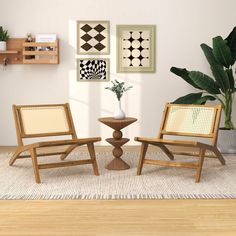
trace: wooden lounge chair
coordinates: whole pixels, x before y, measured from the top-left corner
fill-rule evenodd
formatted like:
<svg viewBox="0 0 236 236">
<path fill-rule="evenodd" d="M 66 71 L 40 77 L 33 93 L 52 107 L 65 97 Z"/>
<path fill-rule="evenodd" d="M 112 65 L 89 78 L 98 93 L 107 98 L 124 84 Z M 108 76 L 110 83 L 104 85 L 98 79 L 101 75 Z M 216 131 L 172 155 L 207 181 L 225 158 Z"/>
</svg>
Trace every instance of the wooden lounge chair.
<svg viewBox="0 0 236 236">
<path fill-rule="evenodd" d="M 78 139 L 76 134 L 70 110 L 69 103 L 64 104 L 40 105 L 13 105 L 13 110 L 15 122 L 18 143 L 18 147 L 14 154 L 11 158 L 9 164 L 12 166 L 17 159 L 27 158 L 31 158 L 36 182 L 40 183 L 39 169 L 43 169 L 88 164 L 92 164 L 94 173 L 95 175 L 99 175 L 98 168 L 96 161 L 94 146 L 94 142 L 101 141 L 100 137 Z M 77 147 L 83 145 L 87 145 L 91 159 L 60 162 L 54 163 L 38 164 L 37 156 L 45 156 L 60 155 L 61 160 L 64 160 L 69 154 L 72 151 Z M 23 139 L 43 138 L 51 136 L 61 136 L 65 134 L 67 138 L 64 140 L 55 140 L 35 142 L 24 146 Z M 57 151 L 42 153 L 37 153 L 37 151 L 43 148 L 57 147 L 60 146 L 66 146 L 64 151 Z"/>
<path fill-rule="evenodd" d="M 141 146 L 141 150 L 139 162 L 137 170 L 137 175 L 141 175 L 143 164 L 151 164 L 165 166 L 192 168 L 196 170 L 195 182 L 199 182 L 200 180 L 204 157 L 217 158 L 223 166 L 225 165 L 225 161 L 216 145 L 220 118 L 221 114 L 221 106 L 219 105 L 214 106 L 200 105 L 189 105 L 167 104 L 164 110 L 164 113 L 161 124 L 160 131 L 157 138 L 136 137 L 135 140 L 142 143 Z M 159 147 L 168 156 L 171 161 L 157 160 L 146 159 L 145 157 L 147 150 L 149 144 Z M 189 162 L 176 162 L 172 161 L 174 158 L 174 154 L 178 155 L 197 156 L 199 160 L 195 163 Z M 197 154 L 192 152 L 187 151 L 176 152 L 170 150 L 168 146 L 178 146 L 196 148 L 200 151 Z M 196 137 L 206 138 L 211 140 L 211 144 L 196 141 Z M 177 140 L 173 139 L 163 139 L 164 135 L 178 136 Z M 188 140 L 178 140 L 182 136 L 186 136 Z M 205 154 L 208 149 L 213 154 Z"/>
</svg>

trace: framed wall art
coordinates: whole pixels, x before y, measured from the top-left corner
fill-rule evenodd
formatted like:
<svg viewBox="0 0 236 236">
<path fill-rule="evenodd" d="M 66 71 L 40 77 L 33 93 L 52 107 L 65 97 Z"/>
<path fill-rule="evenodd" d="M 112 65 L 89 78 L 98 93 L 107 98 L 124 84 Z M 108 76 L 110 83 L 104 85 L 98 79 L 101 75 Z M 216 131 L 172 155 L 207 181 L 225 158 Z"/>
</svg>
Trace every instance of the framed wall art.
<svg viewBox="0 0 236 236">
<path fill-rule="evenodd" d="M 109 21 L 77 21 L 77 53 L 80 54 L 109 54 L 110 48 L 110 26 Z"/>
<path fill-rule="evenodd" d="M 155 25 L 117 25 L 117 72 L 155 72 Z"/>
<path fill-rule="evenodd" d="M 104 82 L 109 81 L 109 66 L 110 62 L 108 58 L 80 58 L 78 59 L 77 60 L 77 80 L 80 81 L 84 81 L 91 82 L 89 81 L 100 82 Z"/>
</svg>

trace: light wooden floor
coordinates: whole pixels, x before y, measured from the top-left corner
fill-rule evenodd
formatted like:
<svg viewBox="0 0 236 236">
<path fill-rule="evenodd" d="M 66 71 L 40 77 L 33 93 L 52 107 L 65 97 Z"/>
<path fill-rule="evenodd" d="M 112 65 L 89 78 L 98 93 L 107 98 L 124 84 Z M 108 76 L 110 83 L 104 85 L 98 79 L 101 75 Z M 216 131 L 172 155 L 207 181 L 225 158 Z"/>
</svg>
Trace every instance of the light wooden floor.
<svg viewBox="0 0 236 236">
<path fill-rule="evenodd" d="M 0 235 L 9 236 L 23 236 L 34 235 L 45 236 L 78 235 L 91 236 L 95 235 L 100 236 L 152 236 L 156 235 L 161 236 L 186 236 L 217 235 L 227 236 L 229 235 L 236 236 L 236 200 L 141 200 L 131 201 L 125 200 L 101 201 L 73 200 L 59 201 L 0 201 Z"/>
<path fill-rule="evenodd" d="M 44 236 L 71 236 L 75 235 L 88 236 L 156 236 L 203 236 L 219 235 L 226 236 L 231 235 L 236 236 L 236 200 L 131 200 L 120 200 L 100 201 L 96 200 L 38 201 L 2 200 L 0 203 L 0 235 L 5 236 L 29 236 L 33 235 Z M 15 148 L 0 148 L 0 152 L 11 151 Z M 127 149 L 134 150 L 136 147 L 127 147 Z"/>
</svg>

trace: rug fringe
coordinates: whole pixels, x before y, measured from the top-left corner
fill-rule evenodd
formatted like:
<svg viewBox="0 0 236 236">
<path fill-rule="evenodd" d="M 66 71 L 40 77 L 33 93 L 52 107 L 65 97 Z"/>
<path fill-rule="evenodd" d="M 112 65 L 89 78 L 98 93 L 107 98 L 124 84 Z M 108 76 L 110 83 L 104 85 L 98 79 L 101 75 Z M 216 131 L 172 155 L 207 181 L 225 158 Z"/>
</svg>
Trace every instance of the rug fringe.
<svg viewBox="0 0 236 236">
<path fill-rule="evenodd" d="M 140 200 L 161 199 L 215 199 L 234 199 L 236 198 L 236 194 L 155 194 L 125 195 L 88 195 L 72 194 L 74 195 L 68 194 L 69 195 L 62 194 L 64 195 L 19 195 L 15 196 L 11 195 L 0 195 L 0 200 Z"/>
</svg>

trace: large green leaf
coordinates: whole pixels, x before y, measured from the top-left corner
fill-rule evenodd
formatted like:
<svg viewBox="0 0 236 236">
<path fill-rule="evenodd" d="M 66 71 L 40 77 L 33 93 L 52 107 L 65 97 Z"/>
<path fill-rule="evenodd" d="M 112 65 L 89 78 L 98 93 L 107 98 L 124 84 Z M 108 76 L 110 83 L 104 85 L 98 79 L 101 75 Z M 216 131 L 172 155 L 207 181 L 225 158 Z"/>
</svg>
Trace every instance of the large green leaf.
<svg viewBox="0 0 236 236">
<path fill-rule="evenodd" d="M 233 65 L 235 63 L 236 59 L 236 27 L 234 27 L 232 31 L 225 40 L 227 41 L 227 45 L 228 45 L 231 51 L 232 57 L 231 65 Z"/>
<path fill-rule="evenodd" d="M 198 93 L 191 93 L 181 97 L 177 99 L 173 102 L 171 103 L 178 104 L 196 104 L 196 100 L 197 101 L 201 98 L 202 94 L 202 92 Z"/>
<path fill-rule="evenodd" d="M 231 64 L 232 60 L 232 57 L 231 52 L 226 40 L 222 40 L 224 39 L 220 36 L 216 36 L 218 37 L 213 38 L 213 52 L 214 56 L 218 62 L 227 68 L 229 68 Z"/>
<path fill-rule="evenodd" d="M 201 47 L 208 61 L 211 66 L 212 73 L 216 81 L 220 87 L 220 89 L 224 92 L 226 92 L 230 87 L 229 80 L 227 75 L 225 71 L 224 70 L 223 66 L 219 64 L 215 58 L 215 57 L 213 53 L 213 49 L 207 45 L 205 44 L 201 44 Z"/>
<path fill-rule="evenodd" d="M 222 92 L 227 92 L 230 88 L 230 86 L 229 79 L 227 74 L 221 65 L 215 64 L 216 65 L 212 65 L 211 68 L 212 73 Z"/>
<path fill-rule="evenodd" d="M 202 73 L 198 71 L 191 71 L 189 74 L 189 76 L 195 84 L 201 88 L 201 89 L 206 91 L 211 94 L 219 94 L 220 92 L 218 84 L 210 77 L 205 74 Z"/>
<path fill-rule="evenodd" d="M 197 86 L 192 80 L 189 76 L 189 71 L 184 68 L 171 67 L 170 71 L 178 76 L 179 76 L 183 79 L 188 83 L 194 87 L 198 89 L 201 89 L 201 87 Z"/>
<path fill-rule="evenodd" d="M 213 53 L 213 49 L 207 45 L 206 44 L 202 44 L 200 45 L 204 53 L 207 60 L 212 67 L 214 65 L 219 63 L 217 61 L 215 58 Z"/>
<path fill-rule="evenodd" d="M 235 81 L 234 80 L 232 67 L 231 69 L 227 69 L 225 70 L 227 74 L 229 80 L 230 88 L 231 89 L 233 90 L 234 88 Z"/>
<path fill-rule="evenodd" d="M 201 105 L 206 103 L 207 101 L 211 101 L 215 100 L 215 97 L 208 95 L 202 97 L 202 92 L 198 93 L 191 93 L 181 97 L 177 99 L 173 102 L 171 103 L 178 104 L 201 104 Z"/>
<path fill-rule="evenodd" d="M 200 104 L 203 105 L 208 101 L 212 101 L 216 100 L 216 98 L 212 96 L 208 95 L 202 97 L 196 101 L 196 104 Z"/>
</svg>

